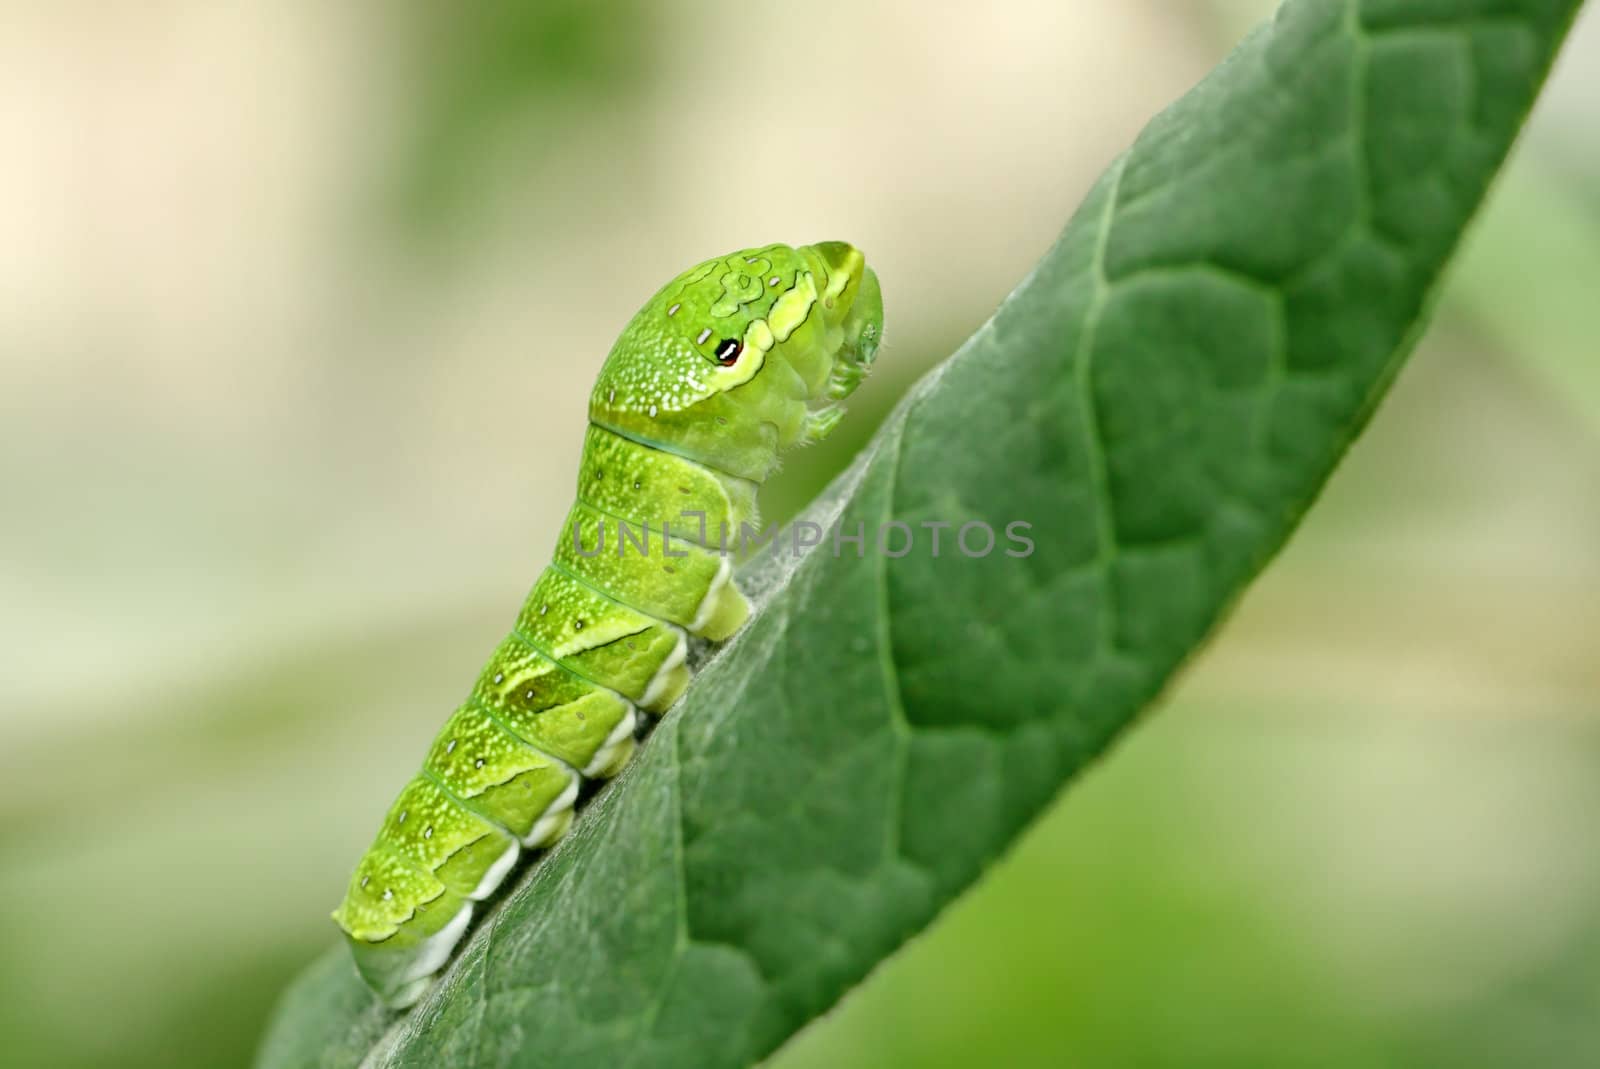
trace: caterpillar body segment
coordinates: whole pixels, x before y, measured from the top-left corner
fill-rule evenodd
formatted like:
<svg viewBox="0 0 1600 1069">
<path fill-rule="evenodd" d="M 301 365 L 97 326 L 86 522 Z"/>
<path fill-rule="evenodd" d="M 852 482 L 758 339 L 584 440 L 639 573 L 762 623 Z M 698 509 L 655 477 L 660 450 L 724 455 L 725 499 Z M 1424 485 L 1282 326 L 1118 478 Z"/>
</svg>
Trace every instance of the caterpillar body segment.
<svg viewBox="0 0 1600 1069">
<path fill-rule="evenodd" d="M 644 446 L 593 424 L 588 429 L 579 475 L 578 500 L 611 517 L 626 517 L 639 511 L 638 498 L 646 486 L 666 489 L 665 500 L 658 503 L 671 511 L 666 517 L 673 535 L 709 546 L 720 544 L 719 531 L 737 532 L 739 524 L 756 520 L 758 483 L 711 469 L 679 455 Z M 661 518 L 647 515 L 634 522 L 658 523 Z"/>
<path fill-rule="evenodd" d="M 551 567 L 542 576 L 518 617 L 512 639 L 566 670 L 566 674 L 581 680 L 604 680 L 609 688 L 652 712 L 663 712 L 671 701 L 662 701 L 662 675 L 676 670 L 688 675 L 683 665 L 687 644 L 684 629 L 631 608 L 605 595 L 576 575 Z M 520 694 L 524 701 L 535 700 L 533 680 Z"/>
<path fill-rule="evenodd" d="M 462 806 L 433 779 L 419 775 L 403 790 L 385 820 L 380 836 L 394 855 L 422 872 L 434 875 L 446 890 L 479 901 L 493 891 L 494 879 L 508 871 L 519 853 L 519 843 L 504 829 Z M 413 821 L 429 831 L 422 835 L 407 834 L 406 824 Z"/>
<path fill-rule="evenodd" d="M 621 694 L 575 676 L 527 645 L 523 638 L 513 635 L 502 642 L 495 658 L 482 673 L 469 701 L 526 744 L 580 771 L 592 765 L 619 732 L 637 725 L 634 705 Z"/>
<path fill-rule="evenodd" d="M 529 853 L 556 843 L 570 824 L 583 781 L 613 777 L 628 763 L 648 716 L 664 713 L 688 686 L 688 637 L 720 642 L 737 632 L 751 606 L 733 581 L 729 553 L 757 514 L 756 493 L 784 450 L 825 435 L 873 361 L 881 332 L 882 305 L 876 277 L 853 245 L 833 242 L 799 248 L 775 245 L 705 261 L 667 283 L 629 323 L 605 362 L 593 393 L 575 503 L 552 554 L 512 627 L 430 747 L 419 772 L 394 801 L 333 916 L 348 938 L 360 974 L 389 1005 L 400 1009 L 418 1000 L 466 933 L 476 912 Z"/>
<path fill-rule="evenodd" d="M 748 606 L 728 578 L 732 564 L 726 555 L 670 533 L 663 535 L 648 528 L 637 528 L 604 515 L 581 501 L 574 505 L 565 526 L 570 534 L 555 549 L 555 567 L 575 576 L 610 599 L 638 607 L 640 611 L 683 627 L 714 641 L 728 638 L 748 614 Z"/>
<path fill-rule="evenodd" d="M 538 749 L 512 733 L 484 707 L 470 702 L 461 705 L 448 721 L 423 761 L 423 772 L 449 792 L 463 806 L 499 824 L 521 841 L 534 841 L 534 828 L 555 808 L 570 807 L 577 793 L 578 777 L 573 767 Z"/>
</svg>

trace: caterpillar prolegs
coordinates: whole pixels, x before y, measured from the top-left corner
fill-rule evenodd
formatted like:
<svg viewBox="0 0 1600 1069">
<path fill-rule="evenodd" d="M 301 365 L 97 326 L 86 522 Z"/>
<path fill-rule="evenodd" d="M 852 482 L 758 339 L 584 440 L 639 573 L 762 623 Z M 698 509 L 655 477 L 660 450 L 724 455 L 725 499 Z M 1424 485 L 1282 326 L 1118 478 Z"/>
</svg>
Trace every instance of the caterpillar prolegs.
<svg viewBox="0 0 1600 1069">
<path fill-rule="evenodd" d="M 604 363 L 595 387 L 575 503 L 549 565 L 535 584 L 510 632 L 432 745 L 417 776 L 399 793 L 333 917 L 348 937 L 359 972 L 387 1003 L 399 1009 L 418 1000 L 472 923 L 474 908 L 500 886 L 524 852 L 552 845 L 568 828 L 582 780 L 613 777 L 630 759 L 647 714 L 662 714 L 688 685 L 687 635 L 720 642 L 735 634 L 750 612 L 718 535 L 756 521 L 756 492 L 785 449 L 829 433 L 872 363 L 882 331 L 882 304 L 877 279 L 853 245 L 829 242 L 798 248 L 775 245 L 701 262 L 666 285 L 630 321 Z"/>
</svg>

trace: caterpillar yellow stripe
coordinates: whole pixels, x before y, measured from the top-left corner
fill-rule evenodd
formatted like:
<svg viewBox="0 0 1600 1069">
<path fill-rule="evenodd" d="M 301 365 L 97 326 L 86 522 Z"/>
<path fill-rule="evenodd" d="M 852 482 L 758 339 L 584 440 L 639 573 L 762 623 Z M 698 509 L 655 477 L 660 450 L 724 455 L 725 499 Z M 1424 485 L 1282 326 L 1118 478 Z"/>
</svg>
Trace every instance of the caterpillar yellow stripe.
<svg viewBox="0 0 1600 1069">
<path fill-rule="evenodd" d="M 517 619 L 386 815 L 333 917 L 346 936 L 363 979 L 390 1005 L 399 1009 L 417 1002 L 469 929 L 475 914 L 529 852 L 549 847 L 567 831 L 583 780 L 612 777 L 627 763 L 651 716 L 667 711 L 688 686 L 687 635 L 723 642 L 741 628 L 750 611 L 722 547 L 756 519 L 756 493 L 784 450 L 828 434 L 873 362 L 882 331 L 882 301 L 876 277 L 857 248 L 842 241 L 795 247 L 777 245 L 741 251 L 697 264 L 668 283 L 631 319 L 603 364 L 594 390 L 574 505 L 547 568 L 535 583 Z"/>
</svg>

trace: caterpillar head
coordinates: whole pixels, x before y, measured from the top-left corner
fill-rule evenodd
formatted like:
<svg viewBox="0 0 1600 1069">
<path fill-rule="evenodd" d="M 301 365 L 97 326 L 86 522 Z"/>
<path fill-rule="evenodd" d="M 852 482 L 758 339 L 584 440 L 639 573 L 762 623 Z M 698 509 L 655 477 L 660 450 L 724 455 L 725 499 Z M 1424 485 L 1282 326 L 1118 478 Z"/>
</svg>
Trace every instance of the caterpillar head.
<svg viewBox="0 0 1600 1069">
<path fill-rule="evenodd" d="M 629 323 L 605 363 L 589 406 L 593 421 L 629 437 L 679 453 L 726 472 L 759 481 L 770 472 L 781 449 L 825 434 L 839 418 L 838 403 L 858 386 L 872 363 L 882 330 L 882 302 L 877 280 L 859 250 L 845 242 L 827 242 L 799 248 L 777 245 L 741 251 L 695 265 L 660 290 Z"/>
</svg>

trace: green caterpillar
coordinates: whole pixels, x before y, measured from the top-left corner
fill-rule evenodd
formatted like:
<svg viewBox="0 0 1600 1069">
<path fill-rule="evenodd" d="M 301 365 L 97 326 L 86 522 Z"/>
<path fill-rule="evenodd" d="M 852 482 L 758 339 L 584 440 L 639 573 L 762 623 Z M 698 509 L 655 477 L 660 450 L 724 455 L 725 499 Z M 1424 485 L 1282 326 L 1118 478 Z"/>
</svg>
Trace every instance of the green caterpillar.
<svg viewBox="0 0 1600 1069">
<path fill-rule="evenodd" d="M 828 242 L 799 248 L 775 245 L 705 261 L 675 278 L 636 313 L 609 354 L 592 395 L 576 501 L 551 563 L 533 587 L 511 631 L 435 740 L 418 775 L 401 791 L 332 917 L 348 937 L 360 975 L 388 1004 L 399 1009 L 417 1002 L 467 930 L 475 907 L 503 882 L 524 850 L 550 846 L 567 831 L 582 780 L 613 777 L 629 761 L 644 723 L 639 713 L 662 714 L 688 685 L 687 635 L 723 642 L 740 628 L 751 611 L 715 534 L 756 521 L 756 492 L 786 448 L 827 435 L 870 367 L 881 337 L 882 303 L 876 276 L 853 245 Z"/>
</svg>

